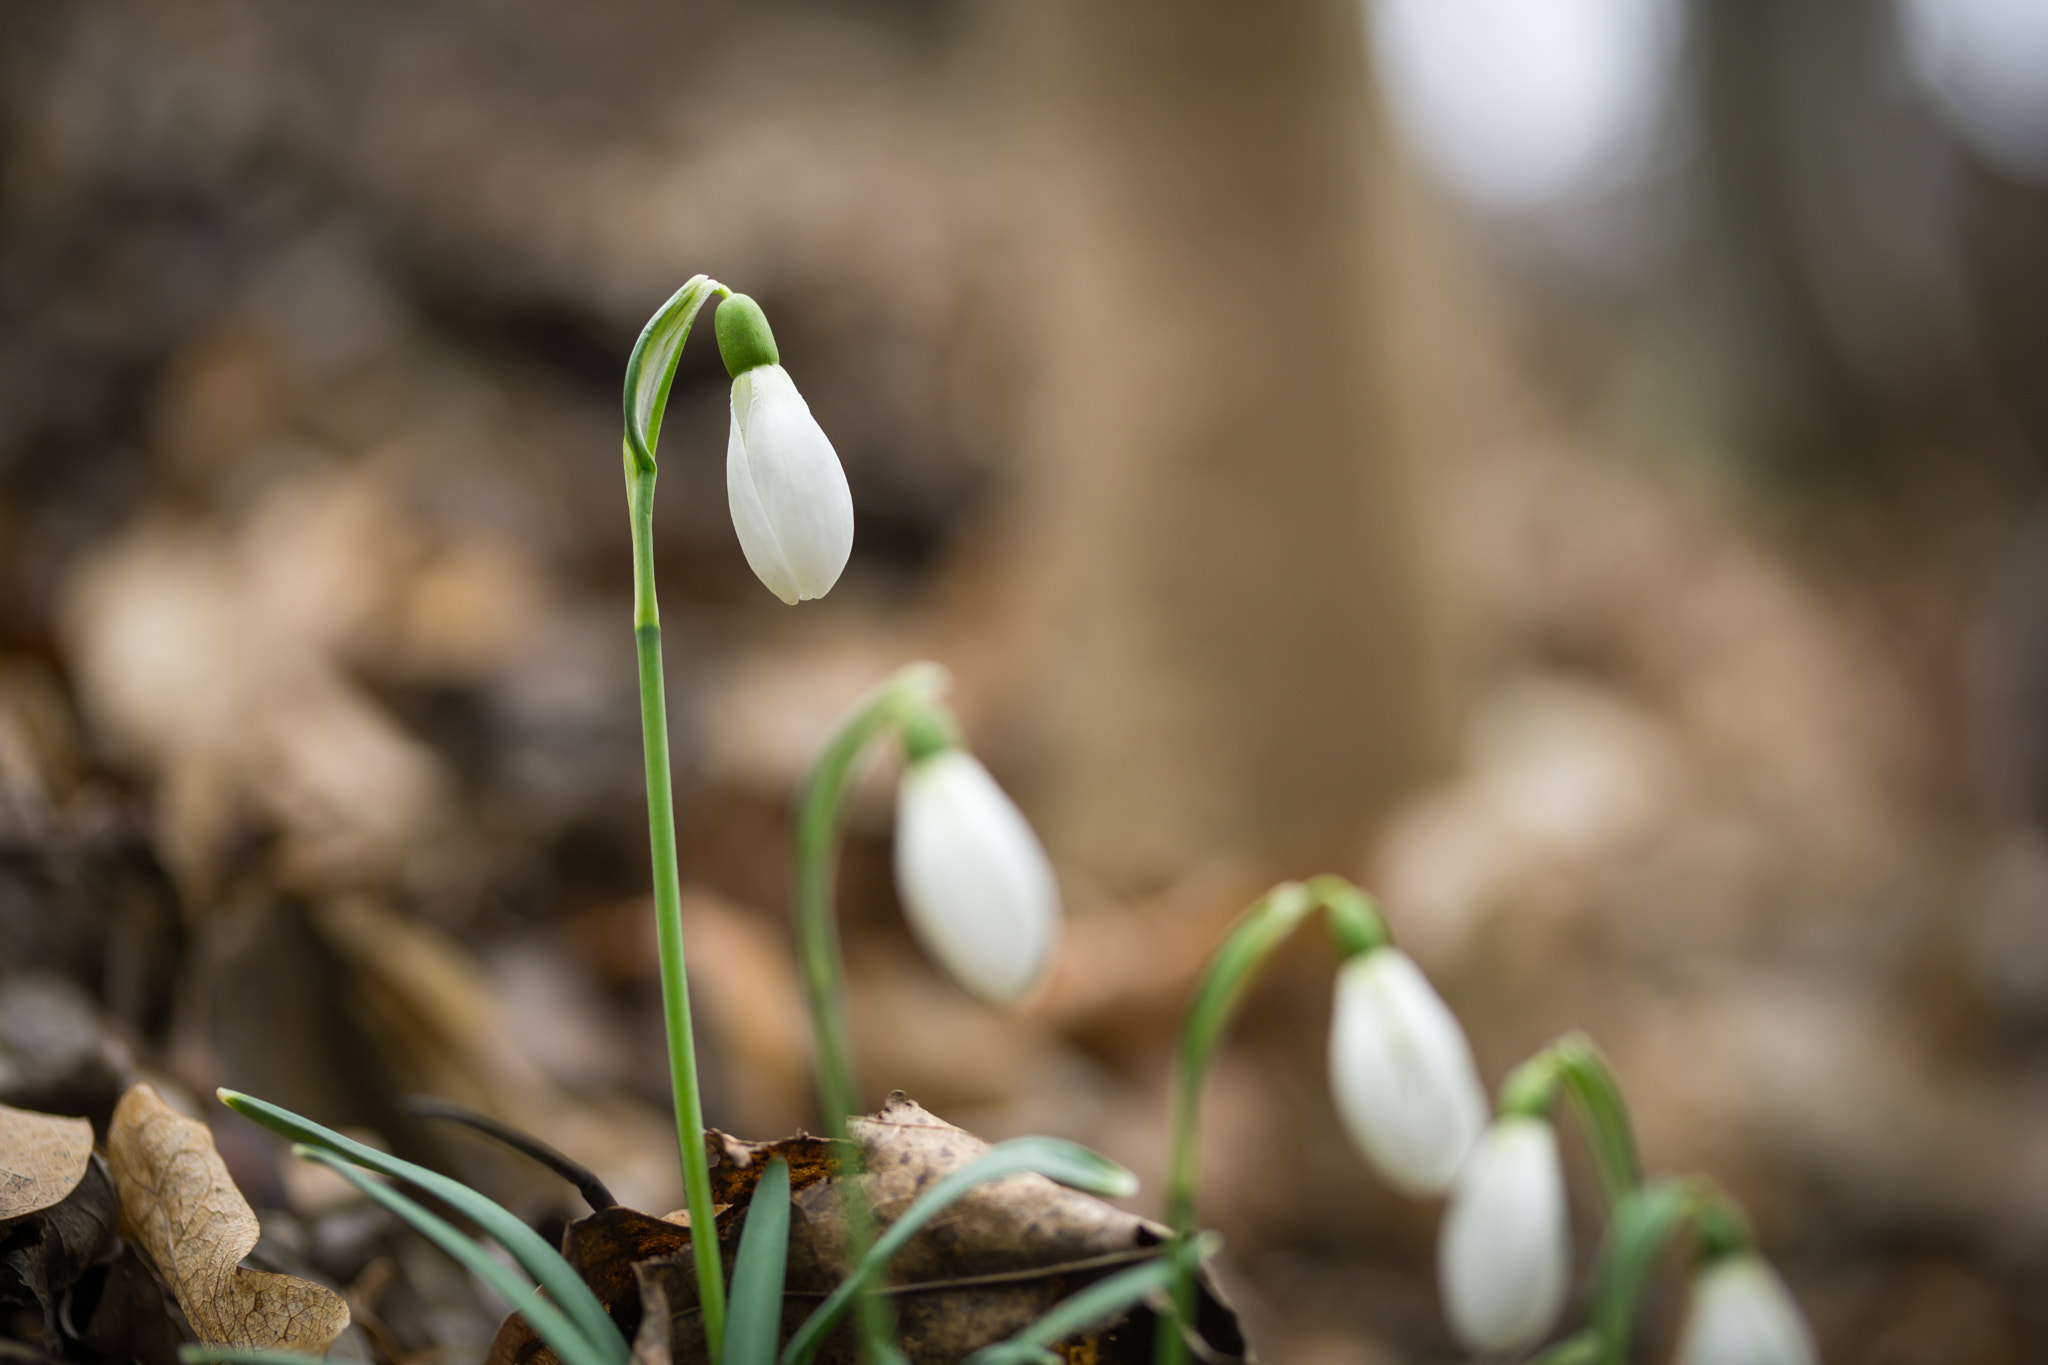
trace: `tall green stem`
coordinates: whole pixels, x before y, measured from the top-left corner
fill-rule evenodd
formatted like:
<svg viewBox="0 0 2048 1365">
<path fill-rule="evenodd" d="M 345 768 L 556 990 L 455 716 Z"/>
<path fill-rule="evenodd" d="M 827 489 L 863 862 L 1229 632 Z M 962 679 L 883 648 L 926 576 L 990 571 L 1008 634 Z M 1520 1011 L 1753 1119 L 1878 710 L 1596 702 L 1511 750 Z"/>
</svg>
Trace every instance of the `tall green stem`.
<svg viewBox="0 0 2048 1365">
<path fill-rule="evenodd" d="M 1341 952 L 1369 951 L 1389 942 L 1384 924 L 1364 893 L 1340 877 L 1320 876 L 1306 884 L 1289 882 L 1274 887 L 1242 915 L 1203 971 L 1179 1038 L 1170 1121 L 1170 1149 L 1166 1194 L 1166 1220 L 1173 1232 L 1169 1252 L 1184 1268 L 1181 1251 L 1196 1234 L 1195 1208 L 1199 1174 L 1198 1147 L 1201 1092 L 1206 1075 L 1226 1028 L 1255 972 L 1318 906 L 1328 911 L 1332 932 Z M 1184 1269 L 1173 1277 L 1174 1322 L 1161 1324 L 1155 1338 L 1156 1365 L 1182 1365 L 1188 1354 L 1181 1327 L 1192 1323 L 1196 1306 L 1194 1274 Z"/>
<path fill-rule="evenodd" d="M 717 1236 L 685 964 L 659 618 L 654 579 L 651 521 L 656 469 L 635 467 L 627 452 L 634 565 L 635 603 L 634 615 L 656 917 L 664 1015 L 679 1147 L 706 1343 L 715 1362 L 722 1352 L 725 1306 L 723 1272 Z"/>
<path fill-rule="evenodd" d="M 723 1270 L 718 1247 L 686 977 L 660 635 L 652 546 L 652 513 L 657 469 L 655 450 L 678 359 L 696 314 L 713 295 L 730 296 L 727 287 L 701 274 L 689 279 L 648 321 L 629 356 L 624 385 L 624 457 L 634 562 L 634 617 L 663 1006 L 680 1155 L 706 1341 L 714 1365 L 721 1359 L 725 1313 Z"/>
</svg>

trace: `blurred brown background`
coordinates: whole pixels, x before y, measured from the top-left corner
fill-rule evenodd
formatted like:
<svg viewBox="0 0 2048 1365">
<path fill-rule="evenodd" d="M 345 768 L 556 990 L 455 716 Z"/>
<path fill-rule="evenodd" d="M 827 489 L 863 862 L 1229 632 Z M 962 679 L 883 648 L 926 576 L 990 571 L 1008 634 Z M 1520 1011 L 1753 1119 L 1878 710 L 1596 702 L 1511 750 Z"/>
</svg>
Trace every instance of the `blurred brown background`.
<svg viewBox="0 0 2048 1365">
<path fill-rule="evenodd" d="M 1747 1203 L 1837 1362 L 2025 1363 L 2048 1350 L 2048 16 L 2025 0 L 1270 0 L 869 0 L 848 4 L 0 1 L 0 1101 L 98 1114 L 137 1069 L 193 1096 L 226 1082 L 432 1156 L 540 1219 L 568 1212 L 562 1190 L 473 1143 L 405 1121 L 399 1098 L 425 1090 L 498 1111 L 587 1161 L 643 1209 L 679 1203 L 661 1062 L 617 449 L 622 363 L 647 313 L 697 270 L 761 299 L 790 369 L 846 462 L 859 518 L 852 566 L 824 603 L 785 609 L 748 574 L 724 511 L 725 378 L 707 337 L 686 351 L 665 433 L 659 539 L 693 971 L 717 1126 L 764 1138 L 812 1120 L 786 930 L 787 797 L 830 724 L 860 690 L 911 657 L 950 664 L 970 737 L 1045 832 L 1069 893 L 1067 960 L 1021 1018 L 972 1007 L 916 956 L 892 904 L 885 774 L 856 813 L 843 901 L 865 1076 L 990 1137 L 1044 1130 L 1095 1144 L 1158 1183 L 1169 1038 L 1194 969 L 1231 914 L 1273 877 L 1333 869 L 1364 877 L 1471 1028 L 1489 1082 L 1563 1028 L 1589 1028 L 1629 1088 L 1653 1170 L 1713 1170 Z M 1335 1365 L 1454 1359 L 1432 1293 L 1435 1213 L 1386 1195 L 1343 1146 L 1322 1083 L 1328 952 L 1304 941 L 1256 996 L 1213 1081 L 1205 1214 L 1230 1237 L 1225 1269 L 1265 1359 Z M 332 1194 L 220 1116 L 221 1143 L 283 1244 L 390 1326 L 371 1358 L 475 1360 L 495 1319 L 448 1269 L 335 1231 Z M 1676 1275 L 1650 1331 L 1669 1342 Z"/>
</svg>

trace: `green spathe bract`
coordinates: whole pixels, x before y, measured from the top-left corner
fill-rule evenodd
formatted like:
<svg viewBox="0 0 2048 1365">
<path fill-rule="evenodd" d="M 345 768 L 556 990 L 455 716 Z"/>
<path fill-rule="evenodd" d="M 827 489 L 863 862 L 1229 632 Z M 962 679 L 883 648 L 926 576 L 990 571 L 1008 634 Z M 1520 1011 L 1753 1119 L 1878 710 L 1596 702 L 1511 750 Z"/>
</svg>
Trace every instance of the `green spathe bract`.
<svg viewBox="0 0 2048 1365">
<path fill-rule="evenodd" d="M 656 465 L 655 450 L 681 350 L 697 312 L 714 293 L 731 293 L 722 285 L 701 273 L 687 281 L 645 324 L 629 358 L 625 378 L 625 436 L 628 467 L 652 471 Z"/>
</svg>

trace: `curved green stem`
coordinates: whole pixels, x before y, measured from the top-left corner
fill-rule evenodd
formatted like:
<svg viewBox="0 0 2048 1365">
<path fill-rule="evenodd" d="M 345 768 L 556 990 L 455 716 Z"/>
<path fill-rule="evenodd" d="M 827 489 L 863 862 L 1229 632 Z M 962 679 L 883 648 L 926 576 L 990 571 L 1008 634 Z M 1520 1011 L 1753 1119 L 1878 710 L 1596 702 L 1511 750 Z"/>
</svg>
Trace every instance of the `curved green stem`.
<svg viewBox="0 0 2048 1365">
<path fill-rule="evenodd" d="M 847 1119 L 857 1105 L 858 1088 L 845 1002 L 844 972 L 835 912 L 834 884 L 846 808 L 861 757 L 873 740 L 934 710 L 950 679 L 945 670 L 934 663 L 916 663 L 899 670 L 861 701 L 837 729 L 805 781 L 798 796 L 795 834 L 794 913 L 801 984 L 812 1030 L 821 1124 L 827 1137 L 846 1138 Z M 862 1294 L 857 1304 L 865 1357 L 874 1365 L 894 1358 L 892 1308 L 878 1296 Z M 848 1171 L 840 1180 L 851 1261 L 857 1265 L 874 1241 L 873 1213 Z"/>
<path fill-rule="evenodd" d="M 1601 1365 L 1623 1365 L 1633 1333 L 1638 1306 L 1650 1276 L 1671 1241 L 1690 1223 L 1709 1254 L 1723 1254 L 1747 1244 L 1746 1226 L 1739 1209 L 1711 1180 L 1695 1177 L 1679 1180 L 1661 1180 L 1637 1186 L 1616 1202 L 1599 1259 L 1589 1311 L 1590 1330 L 1599 1338 Z"/>
<path fill-rule="evenodd" d="M 724 1283 L 716 1230 L 685 965 L 660 630 L 653 559 L 652 518 L 657 468 L 654 453 L 679 354 L 696 313 L 713 294 L 730 294 L 725 287 L 702 275 L 691 278 L 650 320 L 636 344 L 626 372 L 624 457 L 634 564 L 634 622 L 663 1005 L 679 1148 L 706 1341 L 714 1365 L 721 1358 L 725 1315 Z"/>
<path fill-rule="evenodd" d="M 844 977 L 835 912 L 834 882 L 845 812 L 860 758 L 873 740 L 936 706 L 949 681 L 944 669 L 932 663 L 916 663 L 899 670 L 862 700 L 838 728 L 805 781 L 798 798 L 795 835 L 795 922 L 801 980 L 813 1033 L 821 1123 L 827 1136 L 845 1138 L 846 1120 L 857 1104 L 857 1083 L 845 1007 Z"/>
<path fill-rule="evenodd" d="M 1196 1281 L 1179 1254 L 1195 1235 L 1195 1205 L 1199 1174 L 1198 1150 L 1200 1097 L 1206 1074 L 1229 1021 L 1256 971 L 1316 908 L 1327 909 L 1338 946 L 1347 955 L 1384 946 L 1391 940 L 1383 921 L 1363 892 L 1340 877 L 1318 876 L 1307 883 L 1285 882 L 1270 890 L 1241 916 L 1203 971 L 1180 1034 L 1173 1087 L 1165 1216 L 1173 1234 L 1168 1250 L 1178 1270 L 1171 1284 L 1175 1321 L 1161 1324 L 1154 1339 L 1156 1365 L 1182 1365 L 1188 1355 L 1182 1328 L 1194 1320 Z"/>
<path fill-rule="evenodd" d="M 1585 1034 L 1576 1032 L 1563 1036 L 1516 1069 L 1502 1085 L 1498 1107 L 1503 1114 L 1546 1115 L 1560 1088 L 1569 1100 L 1588 1139 L 1607 1203 L 1611 1211 L 1643 1182 L 1632 1123 L 1621 1090 L 1603 1055 Z"/>
</svg>

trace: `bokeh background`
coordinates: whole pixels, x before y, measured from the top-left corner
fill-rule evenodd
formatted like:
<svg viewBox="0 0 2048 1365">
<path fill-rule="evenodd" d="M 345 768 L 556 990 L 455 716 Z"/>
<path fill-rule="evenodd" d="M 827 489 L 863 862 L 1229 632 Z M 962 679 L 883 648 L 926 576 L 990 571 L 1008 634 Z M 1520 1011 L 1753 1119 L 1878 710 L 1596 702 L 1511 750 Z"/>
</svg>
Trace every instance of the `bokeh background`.
<svg viewBox="0 0 2048 1365">
<path fill-rule="evenodd" d="M 1747 1204 L 1837 1363 L 2019 1365 L 2048 1348 L 2048 11 L 2028 0 L 860 0 L 852 2 L 8 0 L 0 4 L 0 1101 L 100 1114 L 133 1073 L 195 1097 L 225 1082 L 432 1156 L 543 1221 L 571 1211 L 552 1181 L 399 1112 L 421 1090 L 497 1111 L 597 1167 L 639 1208 L 679 1204 L 661 1061 L 617 444 L 622 363 L 645 316 L 698 270 L 755 295 L 850 474 L 859 522 L 852 565 L 828 600 L 785 609 L 747 573 L 723 503 L 726 380 L 707 336 L 687 349 L 665 432 L 658 530 L 693 974 L 717 1126 L 765 1138 L 814 1121 L 786 929 L 789 794 L 834 720 L 865 687 L 912 657 L 948 663 L 969 736 L 1043 830 L 1064 877 L 1070 929 L 1057 977 L 1019 1017 L 974 1007 L 921 961 L 893 906 L 887 770 L 864 791 L 846 853 L 843 902 L 865 1076 L 990 1137 L 1045 1130 L 1095 1144 L 1159 1183 L 1170 1036 L 1194 972 L 1232 914 L 1277 875 L 1356 874 L 1470 1025 L 1488 1083 L 1564 1028 L 1588 1028 L 1627 1086 L 1653 1170 L 1712 1170 Z M 1329 950 L 1305 939 L 1254 996 L 1212 1082 L 1204 1214 L 1229 1237 L 1223 1273 L 1266 1360 L 1331 1365 L 1455 1360 L 1433 1297 L 1435 1210 L 1385 1194 L 1344 1147 L 1322 1080 Z M 496 1318 L 475 1289 L 216 1114 L 278 1256 L 338 1281 L 378 1332 L 343 1349 L 377 1361 L 477 1360 Z M 1667 1349 L 1681 1296 L 1675 1268 L 1651 1315 L 1649 1357 Z M 1598 1226 L 1579 1180 L 1582 1268 Z"/>
</svg>

